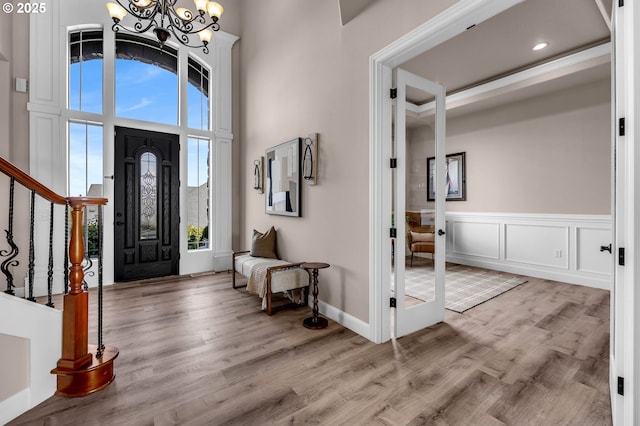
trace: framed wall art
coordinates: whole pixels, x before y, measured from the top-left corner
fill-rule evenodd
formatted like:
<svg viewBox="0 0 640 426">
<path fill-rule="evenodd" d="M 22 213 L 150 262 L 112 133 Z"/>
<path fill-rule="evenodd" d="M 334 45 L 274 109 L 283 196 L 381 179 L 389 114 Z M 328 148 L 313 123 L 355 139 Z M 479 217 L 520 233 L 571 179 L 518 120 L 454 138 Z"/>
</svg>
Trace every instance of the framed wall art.
<svg viewBox="0 0 640 426">
<path fill-rule="evenodd" d="M 460 153 L 450 154 L 446 156 L 446 186 L 445 191 L 446 197 L 446 201 L 466 201 L 466 176 L 465 153 Z M 427 160 L 427 201 L 435 201 L 435 157 L 429 157 Z"/>
<path fill-rule="evenodd" d="M 296 138 L 271 148 L 267 149 L 265 153 L 265 213 L 300 217 L 300 196 L 301 192 L 300 185 L 300 156 L 301 138 Z"/>
</svg>

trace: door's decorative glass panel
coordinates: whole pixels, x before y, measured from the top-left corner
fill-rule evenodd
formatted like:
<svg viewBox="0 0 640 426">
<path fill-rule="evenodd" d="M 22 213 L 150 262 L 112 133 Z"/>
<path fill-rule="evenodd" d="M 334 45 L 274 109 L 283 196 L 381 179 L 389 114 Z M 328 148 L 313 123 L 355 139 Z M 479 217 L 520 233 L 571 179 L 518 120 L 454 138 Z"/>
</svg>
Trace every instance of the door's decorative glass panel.
<svg viewBox="0 0 640 426">
<path fill-rule="evenodd" d="M 100 114 L 102 110 L 102 101 L 103 39 L 101 30 L 85 30 L 83 31 L 76 31 L 69 34 L 69 46 L 68 101 L 69 109 Z"/>
<path fill-rule="evenodd" d="M 156 157 L 153 153 L 147 152 L 140 157 L 140 239 L 157 239 L 157 224 L 158 220 L 157 209 L 157 192 L 158 188 L 157 173 L 157 161 Z"/>
<path fill-rule="evenodd" d="M 165 45 L 163 49 L 159 49 L 157 44 L 138 37 L 122 34 L 116 34 L 116 43 L 115 86 L 116 90 L 116 116 L 172 125 L 178 125 L 178 80 L 177 71 L 178 67 L 177 56 L 177 51 Z"/>
<path fill-rule="evenodd" d="M 188 63 L 188 127 L 194 129 L 209 130 L 209 70 L 193 58 L 189 58 Z"/>
<path fill-rule="evenodd" d="M 204 249 L 209 247 L 209 151 L 210 140 L 205 139 L 190 137 L 188 141 L 188 164 L 187 215 L 188 249 L 193 250 Z"/>
</svg>

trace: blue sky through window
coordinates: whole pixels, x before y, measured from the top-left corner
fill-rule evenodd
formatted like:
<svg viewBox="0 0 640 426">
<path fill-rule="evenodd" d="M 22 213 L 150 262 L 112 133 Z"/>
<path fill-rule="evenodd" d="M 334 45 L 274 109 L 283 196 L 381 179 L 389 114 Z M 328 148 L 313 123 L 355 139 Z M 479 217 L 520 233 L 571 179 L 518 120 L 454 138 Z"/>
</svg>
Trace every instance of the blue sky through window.
<svg viewBox="0 0 640 426">
<path fill-rule="evenodd" d="M 134 60 L 116 59 L 116 116 L 174 125 L 178 125 L 178 80 L 176 74 L 153 65 Z"/>
<path fill-rule="evenodd" d="M 101 185 L 103 180 L 103 126 L 83 123 L 69 122 L 69 196 L 87 196 L 92 184 Z M 90 194 L 93 196 L 102 196 L 102 192 L 100 189 L 100 194 Z"/>
</svg>

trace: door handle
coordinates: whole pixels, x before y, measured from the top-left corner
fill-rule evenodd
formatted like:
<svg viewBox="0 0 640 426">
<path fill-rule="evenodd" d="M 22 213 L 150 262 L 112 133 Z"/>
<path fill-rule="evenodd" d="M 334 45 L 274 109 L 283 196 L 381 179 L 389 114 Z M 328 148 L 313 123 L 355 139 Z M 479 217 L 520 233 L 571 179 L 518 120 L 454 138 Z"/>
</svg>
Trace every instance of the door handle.
<svg viewBox="0 0 640 426">
<path fill-rule="evenodd" d="M 610 244 L 607 246 L 600 246 L 600 252 L 609 251 L 607 252 L 612 253 L 612 245 Z"/>
<path fill-rule="evenodd" d="M 125 223 L 121 221 L 117 221 L 114 223 L 118 226 L 121 226 L 125 224 Z"/>
<path fill-rule="evenodd" d="M 438 230 L 438 235 L 440 236 L 445 235 L 445 231 L 444 231 L 441 229 Z"/>
</svg>

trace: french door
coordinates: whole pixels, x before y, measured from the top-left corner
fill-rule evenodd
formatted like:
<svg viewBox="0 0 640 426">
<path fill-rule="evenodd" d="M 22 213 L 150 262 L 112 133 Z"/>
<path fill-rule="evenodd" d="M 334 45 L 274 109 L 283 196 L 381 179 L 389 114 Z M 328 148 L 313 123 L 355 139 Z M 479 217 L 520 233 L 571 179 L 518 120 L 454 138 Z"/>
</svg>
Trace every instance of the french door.
<svg viewBox="0 0 640 426">
<path fill-rule="evenodd" d="M 121 127 L 116 127 L 115 145 L 114 244 L 115 281 L 125 281 L 165 276 L 178 274 L 179 254 L 179 136 L 161 133 Z"/>
<path fill-rule="evenodd" d="M 444 320 L 445 250 L 445 88 L 440 85 L 397 68 L 395 74 L 397 95 L 394 122 L 394 155 L 397 160 L 393 181 L 393 211 L 396 233 L 394 244 L 393 280 L 396 303 L 395 316 L 395 337 L 406 335 Z M 410 126 L 412 137 L 407 137 Z M 409 175 L 411 183 L 406 182 Z"/>
</svg>

